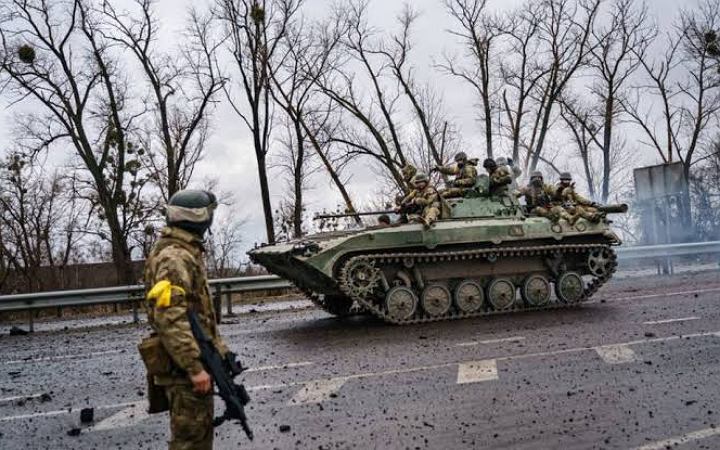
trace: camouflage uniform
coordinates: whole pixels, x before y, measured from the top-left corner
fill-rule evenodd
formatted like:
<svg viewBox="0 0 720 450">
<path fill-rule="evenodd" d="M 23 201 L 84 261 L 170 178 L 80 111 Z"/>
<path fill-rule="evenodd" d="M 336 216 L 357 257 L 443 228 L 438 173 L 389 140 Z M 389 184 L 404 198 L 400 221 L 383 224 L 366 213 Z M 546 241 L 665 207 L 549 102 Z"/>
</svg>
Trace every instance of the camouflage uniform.
<svg viewBox="0 0 720 450">
<path fill-rule="evenodd" d="M 493 196 L 500 196 L 508 194 L 510 184 L 512 183 L 512 176 L 507 166 L 499 166 L 490 172 L 489 171 L 490 185 L 490 194 Z"/>
<path fill-rule="evenodd" d="M 577 218 L 563 208 L 553 202 L 556 191 L 553 186 L 542 183 L 542 174 L 537 171 L 531 174 L 531 180 L 531 184 L 524 188 L 520 189 L 517 195 L 525 197 L 528 212 L 538 216 L 547 218 L 556 224 L 561 218 L 573 225 Z M 539 179 L 539 186 L 532 183 L 532 179 Z"/>
<path fill-rule="evenodd" d="M 441 192 L 442 198 L 447 198 L 462 197 L 474 187 L 476 182 L 477 176 L 476 161 L 471 160 L 463 164 L 454 164 L 446 166 L 437 166 L 436 170 L 441 173 L 447 175 L 453 175 L 456 177 L 452 182 L 452 187 L 444 190 Z"/>
<path fill-rule="evenodd" d="M 148 304 L 148 320 L 172 360 L 170 372 L 153 377 L 155 384 L 164 387 L 170 409 L 171 429 L 170 450 L 211 449 L 213 445 L 213 429 L 212 422 L 214 409 L 212 391 L 207 394 L 195 394 L 188 375 L 196 375 L 204 369 L 200 359 L 200 350 L 191 331 L 187 315 L 188 307 L 196 312 L 207 335 L 212 338 L 219 352 L 223 355 L 229 352 L 219 335 L 212 301 L 207 283 L 207 275 L 204 260 L 204 248 L 200 236 L 177 227 L 167 227 L 162 230 L 160 238 L 154 246 L 145 264 L 145 285 L 150 290 L 160 282 L 169 281 L 172 287 L 172 294 L 166 304 L 161 305 L 159 300 Z"/>
<path fill-rule="evenodd" d="M 573 185 L 563 188 L 560 194 L 565 208 L 568 212 L 591 222 L 598 222 L 603 218 L 603 214 L 596 208 L 596 204 L 590 200 L 585 198 L 576 192 Z"/>
<path fill-rule="evenodd" d="M 418 213 L 409 215 L 411 220 L 422 222 L 428 229 L 440 217 L 441 211 L 441 205 L 440 196 L 435 188 L 429 184 L 428 176 L 419 172 L 413 180 L 415 189 L 403 199 L 402 206 L 407 207 L 417 207 Z M 425 185 L 420 187 L 421 182 Z"/>
</svg>

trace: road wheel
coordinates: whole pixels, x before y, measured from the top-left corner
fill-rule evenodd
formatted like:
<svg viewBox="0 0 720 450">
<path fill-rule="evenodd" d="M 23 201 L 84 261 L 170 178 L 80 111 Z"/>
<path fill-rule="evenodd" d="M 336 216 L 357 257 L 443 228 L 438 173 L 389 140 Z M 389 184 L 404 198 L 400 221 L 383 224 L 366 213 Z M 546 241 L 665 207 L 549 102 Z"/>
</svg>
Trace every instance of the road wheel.
<svg viewBox="0 0 720 450">
<path fill-rule="evenodd" d="M 469 280 L 465 280 L 458 285 L 455 289 L 455 302 L 459 310 L 465 313 L 473 313 L 479 310 L 482 306 L 485 299 L 485 295 L 482 287 L 478 283 Z"/>
<path fill-rule="evenodd" d="M 389 290 L 385 299 L 387 314 L 392 318 L 398 320 L 407 320 L 413 317 L 417 309 L 418 299 L 416 294 L 409 288 L 401 286 L 396 286 Z"/>
<path fill-rule="evenodd" d="M 449 311 L 452 301 L 451 293 L 445 286 L 437 284 L 427 286 L 423 291 L 422 296 L 422 305 L 425 312 L 432 317 L 436 317 L 444 315 Z"/>
<path fill-rule="evenodd" d="M 538 307 L 546 305 L 549 302 L 551 294 L 551 287 L 547 278 L 541 275 L 531 275 L 525 280 L 521 289 L 521 296 L 527 305 L 533 307 Z"/>
<path fill-rule="evenodd" d="M 564 303 L 575 303 L 582 299 L 584 291 L 584 283 L 582 278 L 577 272 L 564 272 L 557 280 L 555 284 L 555 292 L 558 299 Z"/>
<path fill-rule="evenodd" d="M 505 310 L 511 308 L 516 298 L 516 289 L 514 284 L 509 279 L 501 278 L 497 278 L 491 282 L 487 289 L 487 296 L 488 300 L 495 310 Z"/>
<path fill-rule="evenodd" d="M 593 275 L 597 277 L 604 277 L 609 273 L 612 267 L 613 263 L 612 257 L 609 249 L 604 248 L 591 251 L 588 256 L 588 268 Z"/>
</svg>

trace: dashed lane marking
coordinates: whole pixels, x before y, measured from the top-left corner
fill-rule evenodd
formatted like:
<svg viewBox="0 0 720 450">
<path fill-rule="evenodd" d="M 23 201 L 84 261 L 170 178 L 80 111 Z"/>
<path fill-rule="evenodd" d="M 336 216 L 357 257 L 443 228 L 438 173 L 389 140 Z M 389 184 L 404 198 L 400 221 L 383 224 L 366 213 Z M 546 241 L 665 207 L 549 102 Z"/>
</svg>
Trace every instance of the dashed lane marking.
<svg viewBox="0 0 720 450">
<path fill-rule="evenodd" d="M 613 345 L 615 346 L 597 347 L 595 350 L 605 363 L 612 364 L 617 364 L 628 363 L 636 361 L 637 359 L 635 352 L 627 345 Z"/>
<path fill-rule="evenodd" d="M 147 410 L 147 406 L 145 402 L 138 402 L 104 419 L 88 429 L 87 431 L 101 431 L 129 427 L 133 426 L 149 417 Z"/>
<path fill-rule="evenodd" d="M 701 319 L 697 316 L 692 316 L 690 317 L 679 318 L 659 320 L 653 321 L 648 321 L 642 323 L 645 325 L 652 325 L 672 323 L 689 321 Z"/>
<path fill-rule="evenodd" d="M 497 363 L 495 359 L 488 360 L 474 361 L 462 363 L 458 364 L 457 384 L 462 384 L 475 383 L 494 380 L 498 379 Z"/>
<path fill-rule="evenodd" d="M 678 291 L 665 293 L 651 294 L 646 294 L 642 295 L 611 298 L 602 299 L 600 298 L 593 298 L 592 300 L 585 302 L 585 304 L 592 303 L 598 303 L 603 300 L 607 302 L 612 302 L 630 300 L 637 300 L 654 298 L 663 297 L 678 296 L 692 294 L 708 293 L 713 292 L 720 292 L 720 288 L 711 288 L 707 289 L 701 289 L 685 291 Z"/>
<path fill-rule="evenodd" d="M 288 405 L 309 404 L 321 403 L 329 399 L 334 395 L 336 395 L 339 390 L 345 383 L 348 379 L 339 377 L 323 380 L 319 380 L 307 382 L 293 397 L 289 402 Z"/>
<path fill-rule="evenodd" d="M 24 395 L 8 397 L 4 398 L 0 398 L 0 404 L 12 402 L 22 400 L 30 400 L 42 397 L 44 395 L 41 393 L 37 393 L 39 394 Z"/>
<path fill-rule="evenodd" d="M 467 347 L 481 345 L 500 343 L 507 342 L 516 342 L 525 340 L 525 337 L 519 336 L 514 336 L 516 337 L 511 337 L 485 340 L 464 342 L 453 345 L 456 347 Z"/>
<path fill-rule="evenodd" d="M 71 359 L 88 359 L 107 355 L 123 353 L 127 352 L 127 350 L 111 350 L 107 351 L 86 353 L 82 354 L 64 355 L 19 359 L 0 362 L 0 364 L 10 365 L 13 364 L 19 364 L 43 362 L 55 361 L 59 361 Z"/>
<path fill-rule="evenodd" d="M 300 362 L 296 362 L 277 365 L 259 366 L 260 367 L 249 368 L 244 371 L 244 373 L 258 372 L 263 371 L 279 370 L 292 368 L 303 367 L 309 366 L 315 363 L 311 361 L 302 361 Z"/>
<path fill-rule="evenodd" d="M 41 417 L 48 417 L 66 414 L 80 410 L 80 408 L 66 408 L 66 409 L 51 411 L 33 413 L 4 417 L 0 417 L 0 422 L 1 422 Z M 104 405 L 94 408 L 101 410 L 119 408 L 133 406 L 137 404 L 144 404 L 144 402 L 126 402 L 116 404 Z"/>
<path fill-rule="evenodd" d="M 632 450 L 662 450 L 699 440 L 718 435 L 720 435 L 720 427 L 708 428 L 692 432 L 678 436 L 654 442 L 638 447 Z"/>
</svg>

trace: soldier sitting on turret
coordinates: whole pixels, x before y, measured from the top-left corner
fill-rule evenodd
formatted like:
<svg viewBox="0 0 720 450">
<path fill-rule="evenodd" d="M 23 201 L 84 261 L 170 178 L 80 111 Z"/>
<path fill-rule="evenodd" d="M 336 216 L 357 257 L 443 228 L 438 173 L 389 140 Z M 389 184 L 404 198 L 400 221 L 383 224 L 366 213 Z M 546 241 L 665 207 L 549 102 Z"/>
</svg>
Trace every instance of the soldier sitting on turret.
<svg viewBox="0 0 720 450">
<path fill-rule="evenodd" d="M 519 190 L 516 194 L 519 197 L 524 196 L 528 212 L 541 217 L 545 217 L 556 223 L 562 218 L 572 225 L 578 218 L 570 214 L 559 205 L 553 203 L 553 197 L 556 191 L 554 187 L 544 183 L 543 176 L 540 171 L 533 171 L 530 177 L 530 184 L 526 187 Z"/>
<path fill-rule="evenodd" d="M 518 189 L 517 179 L 522 175 L 522 170 L 518 167 L 514 165 L 512 158 L 498 157 L 496 161 L 498 167 L 502 167 L 505 166 L 511 175 L 512 179 L 510 186 L 510 190 L 514 191 Z"/>
<path fill-rule="evenodd" d="M 440 192 L 442 198 L 448 198 L 463 197 L 475 186 L 477 175 L 477 159 L 470 159 L 469 161 L 465 152 L 460 152 L 454 156 L 455 164 L 445 166 L 437 165 L 432 170 L 448 175 L 454 175 L 455 177 L 451 184 L 451 187 Z"/>
<path fill-rule="evenodd" d="M 512 182 L 512 177 L 507 166 L 500 166 L 491 158 L 487 158 L 483 163 L 483 167 L 487 170 L 490 181 L 489 187 L 491 196 L 502 196 L 508 194 L 509 186 Z"/>
<path fill-rule="evenodd" d="M 560 181 L 555 189 L 554 200 L 562 205 L 567 212 L 577 217 L 583 218 L 591 222 L 600 222 L 605 215 L 598 210 L 598 204 L 583 197 L 575 191 L 575 184 L 572 180 L 572 175 L 568 172 L 562 172 L 560 175 Z"/>
<path fill-rule="evenodd" d="M 401 204 L 396 210 L 399 212 L 403 210 L 407 211 L 415 209 L 415 213 L 410 213 L 410 220 L 417 222 L 423 223 L 426 229 L 431 227 L 440 216 L 441 208 L 440 197 L 436 189 L 430 185 L 428 176 L 424 173 L 418 172 L 413 179 L 414 190 L 402 199 Z"/>
</svg>

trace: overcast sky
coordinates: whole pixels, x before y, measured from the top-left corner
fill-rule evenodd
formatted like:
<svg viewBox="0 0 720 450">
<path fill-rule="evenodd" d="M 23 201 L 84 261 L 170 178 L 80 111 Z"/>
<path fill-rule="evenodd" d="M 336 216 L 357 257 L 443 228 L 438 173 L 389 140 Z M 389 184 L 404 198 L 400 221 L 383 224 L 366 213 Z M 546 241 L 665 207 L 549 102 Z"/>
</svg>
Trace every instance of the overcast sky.
<svg viewBox="0 0 720 450">
<path fill-rule="evenodd" d="M 213 131 L 204 160 L 200 164 L 197 171 L 197 179 L 207 176 L 218 177 L 222 190 L 234 192 L 238 201 L 233 214 L 246 217 L 245 233 L 247 246 L 264 240 L 264 229 L 254 153 L 249 136 L 238 118 L 224 102 L 215 110 Z M 437 90 L 444 93 L 446 105 L 451 113 L 451 117 L 461 129 L 469 153 L 478 157 L 484 157 L 479 151 L 485 147 L 476 118 L 473 97 L 462 84 L 439 73 L 431 67 L 433 59 L 438 57 L 445 49 L 457 48 L 452 37 L 446 31 L 452 25 L 441 0 L 414 0 L 411 5 L 422 13 L 415 26 L 414 35 L 416 39 L 413 62 L 419 75 L 423 80 L 431 82 Z M 158 0 L 159 15 L 168 38 L 182 26 L 190 0 Z M 315 210 L 334 206 L 339 199 L 327 178 L 322 174 L 313 181 L 313 188 L 310 192 L 308 209 Z M 404 3 L 399 0 L 373 0 L 371 4 L 372 23 L 379 28 L 394 27 L 394 19 Z M 372 172 L 361 164 L 353 167 L 353 175 L 349 189 L 360 202 L 369 201 L 374 193 Z M 679 6 L 691 5 L 695 3 L 672 0 L 648 0 L 648 4 L 660 25 L 665 25 L 673 18 Z M 13 109 L 7 107 L 7 98 L 0 98 L 0 153 L 6 152 L 10 145 Z M 310 16 L 322 16 L 327 9 L 328 0 L 309 0 L 305 8 Z M 520 3 L 522 0 L 490 1 L 491 8 L 504 8 Z M 271 187 L 274 202 L 280 199 L 283 193 L 280 185 L 276 184 Z M 652 152 L 638 162 L 653 163 Z"/>
</svg>

